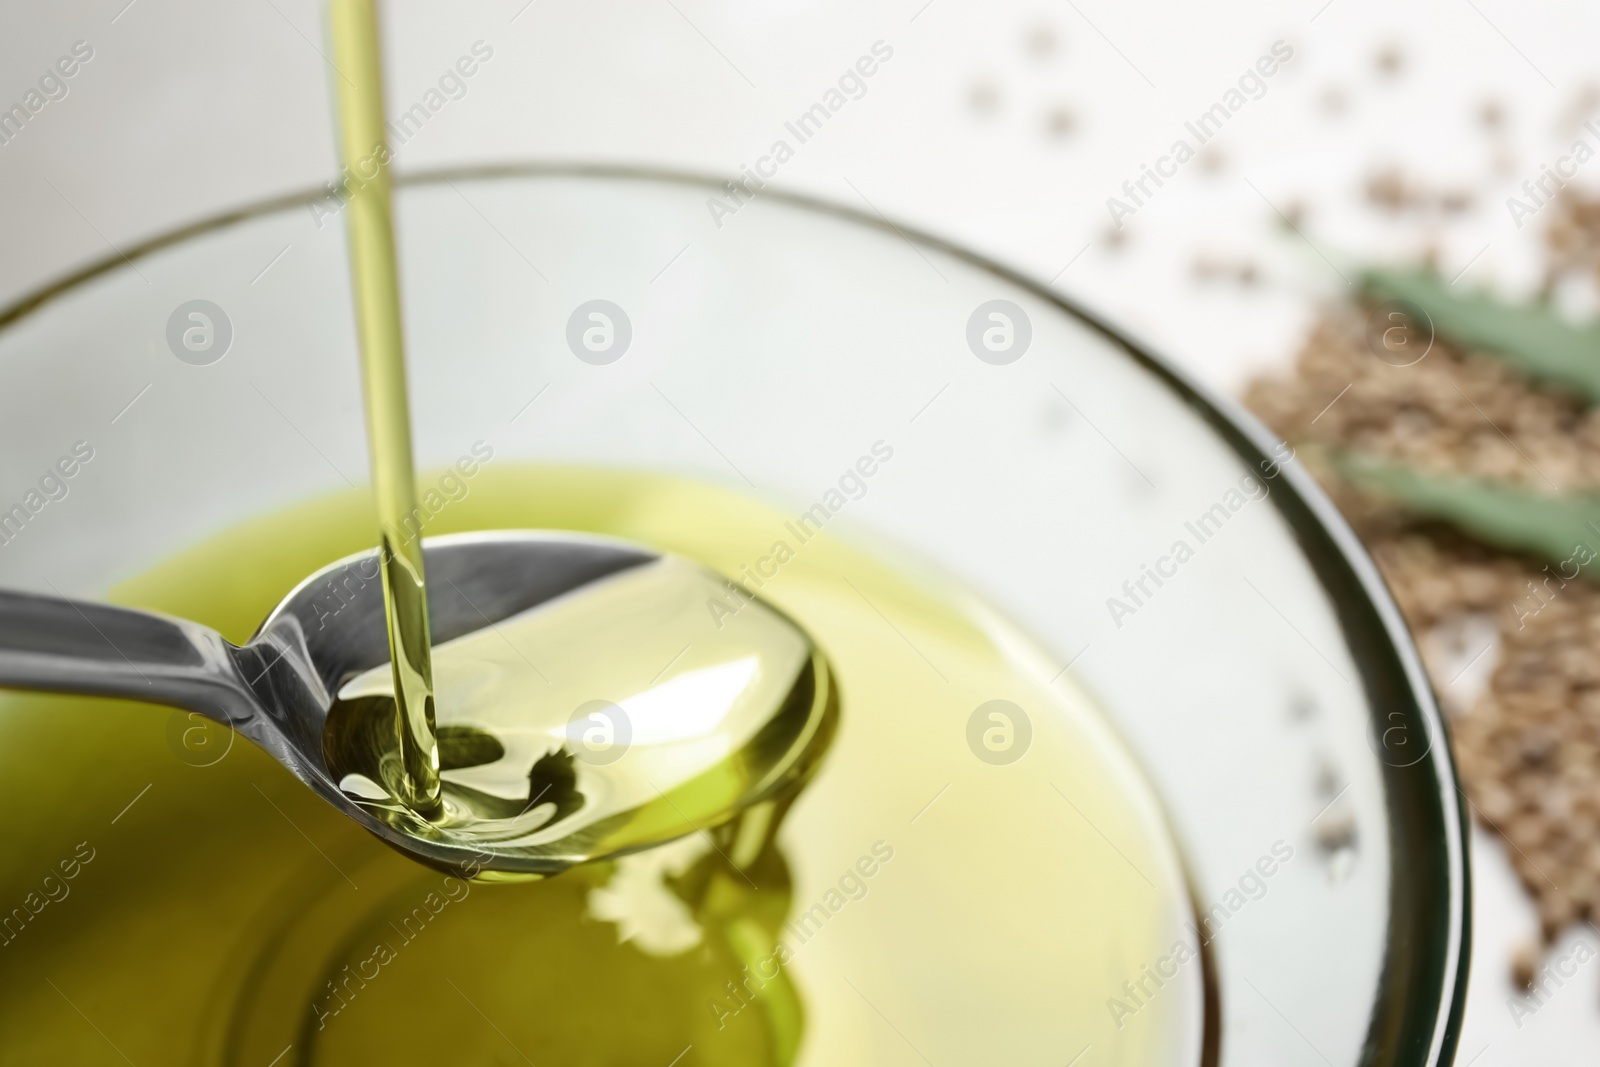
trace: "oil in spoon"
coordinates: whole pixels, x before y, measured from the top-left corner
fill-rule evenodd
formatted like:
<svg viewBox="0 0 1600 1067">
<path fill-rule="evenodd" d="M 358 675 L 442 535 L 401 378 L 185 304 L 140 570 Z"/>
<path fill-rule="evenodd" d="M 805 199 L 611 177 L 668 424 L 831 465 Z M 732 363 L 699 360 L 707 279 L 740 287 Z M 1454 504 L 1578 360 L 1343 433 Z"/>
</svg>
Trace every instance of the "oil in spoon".
<svg viewBox="0 0 1600 1067">
<path fill-rule="evenodd" d="M 352 281 L 358 331 L 368 443 L 380 531 L 380 557 L 394 696 L 380 728 L 380 742 L 399 764 L 388 777 L 403 806 L 427 818 L 441 811 L 433 672 L 420 527 L 406 528 L 417 512 L 400 296 L 391 204 L 390 159 L 385 136 L 381 58 L 374 0 L 332 0 L 330 7 L 339 114 L 341 156 L 350 179 L 346 211 Z"/>
<path fill-rule="evenodd" d="M 379 666 L 344 682 L 328 715 L 323 744 L 327 768 L 348 797 L 407 834 L 487 853 L 528 874 L 551 874 L 580 863 L 634 852 L 715 826 L 763 801 L 788 796 L 808 777 L 831 738 L 839 710 L 835 681 L 825 659 L 802 630 L 764 602 L 747 602 L 731 617 L 713 617 L 705 603 L 725 595 L 725 580 L 695 563 L 668 555 L 608 576 L 495 625 L 441 644 L 435 651 L 443 798 L 441 814 L 424 820 L 397 800 L 384 772 L 382 739 L 394 692 L 392 672 Z"/>
</svg>

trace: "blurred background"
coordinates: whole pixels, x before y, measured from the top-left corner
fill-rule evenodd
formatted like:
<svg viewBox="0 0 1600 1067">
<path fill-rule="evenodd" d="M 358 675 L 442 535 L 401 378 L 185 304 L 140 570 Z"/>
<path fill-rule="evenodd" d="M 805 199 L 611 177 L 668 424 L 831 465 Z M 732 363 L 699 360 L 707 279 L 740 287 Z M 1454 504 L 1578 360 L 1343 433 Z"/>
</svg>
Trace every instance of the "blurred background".
<svg viewBox="0 0 1600 1067">
<path fill-rule="evenodd" d="M 1307 456 L 1373 549 L 1414 626 L 1456 729 L 1474 813 L 1474 970 L 1460 1064 L 1591 1064 L 1600 1046 L 1600 944 L 1589 916 L 1600 900 L 1600 708 L 1600 604 L 1577 553 L 1600 481 L 1600 435 L 1582 370 L 1552 368 L 1549 351 L 1600 359 L 1594 317 L 1600 223 L 1600 81 L 1592 52 L 1600 9 L 1502 0 L 1153 2 L 965 0 L 715 2 L 711 0 L 512 0 L 442 4 L 386 2 L 389 113 L 419 115 L 396 157 L 398 171 L 528 159 L 633 162 L 739 178 L 865 54 L 881 58 L 875 75 L 779 168 L 775 184 L 887 216 L 968 246 L 1056 288 L 1255 411 Z M 323 13 L 315 0 L 102 0 L 44 5 L 8 0 L 0 40 L 0 109 L 0 170 L 4 231 L 0 303 L 181 224 L 332 181 L 336 170 Z M 1424 357 L 1380 352 L 1370 328 L 1385 296 L 1365 271 L 1400 267 L 1404 284 L 1431 277 Z M 1507 332 L 1550 339 L 1547 347 L 1484 343 Z M 1531 996 L 1518 987 L 1557 964 L 1559 977 Z M 1379 474 L 1352 475 L 1352 456 L 1388 462 Z"/>
</svg>

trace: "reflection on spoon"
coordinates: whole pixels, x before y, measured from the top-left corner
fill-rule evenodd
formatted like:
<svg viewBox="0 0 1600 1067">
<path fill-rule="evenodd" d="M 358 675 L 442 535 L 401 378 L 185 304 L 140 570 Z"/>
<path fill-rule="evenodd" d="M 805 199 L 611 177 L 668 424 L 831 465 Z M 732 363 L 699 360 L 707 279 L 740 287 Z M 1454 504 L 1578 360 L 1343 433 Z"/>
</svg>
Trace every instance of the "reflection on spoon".
<svg viewBox="0 0 1600 1067">
<path fill-rule="evenodd" d="M 329 713 L 324 739 L 327 770 L 351 800 L 398 830 L 414 836 L 518 857 L 523 870 L 540 873 L 649 846 L 714 826 L 801 776 L 821 751 L 836 703 L 827 664 L 800 629 L 759 601 L 718 619 L 706 606 L 725 592 L 723 579 L 683 559 L 662 557 L 593 582 L 503 621 L 434 648 L 443 813 L 429 820 L 417 816 L 401 801 L 401 767 L 386 733 L 393 714 L 393 673 L 378 665 L 344 682 Z"/>
</svg>

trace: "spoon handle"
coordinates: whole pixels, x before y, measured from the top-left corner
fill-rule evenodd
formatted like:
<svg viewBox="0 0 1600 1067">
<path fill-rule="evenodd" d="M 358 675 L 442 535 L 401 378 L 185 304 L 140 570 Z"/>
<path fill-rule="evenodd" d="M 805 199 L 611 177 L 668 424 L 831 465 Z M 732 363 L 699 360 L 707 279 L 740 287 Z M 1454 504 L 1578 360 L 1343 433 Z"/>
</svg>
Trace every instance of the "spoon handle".
<svg viewBox="0 0 1600 1067">
<path fill-rule="evenodd" d="M 195 623 L 132 609 L 18 592 L 0 591 L 0 687 L 115 696 L 191 709 L 222 721 L 236 721 L 249 707 L 247 692 L 241 685 L 232 657 L 232 647 L 217 632 Z"/>
</svg>

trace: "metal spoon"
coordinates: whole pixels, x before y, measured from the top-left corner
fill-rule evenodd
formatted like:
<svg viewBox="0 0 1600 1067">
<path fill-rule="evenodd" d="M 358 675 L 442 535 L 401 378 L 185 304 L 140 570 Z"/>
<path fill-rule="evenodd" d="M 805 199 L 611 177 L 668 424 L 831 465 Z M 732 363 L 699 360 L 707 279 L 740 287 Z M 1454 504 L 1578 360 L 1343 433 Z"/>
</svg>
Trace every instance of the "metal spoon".
<svg viewBox="0 0 1600 1067">
<path fill-rule="evenodd" d="M 820 759 L 837 717 L 837 696 L 825 661 L 795 624 L 758 601 L 740 604 L 740 617 L 781 636 L 790 627 L 805 651 L 782 668 L 795 674 L 778 706 L 762 706 L 728 737 L 728 722 L 687 709 L 697 725 L 676 731 L 669 759 L 633 765 L 659 797 L 623 802 L 602 768 L 580 767 L 564 754 L 562 797 L 531 796 L 516 820 L 483 823 L 466 836 L 374 799 L 329 765 L 328 717 L 346 683 L 388 663 L 388 649 L 376 550 L 330 564 L 288 594 L 249 643 L 236 647 L 210 628 L 186 620 L 102 604 L 0 591 L 0 686 L 121 697 L 189 709 L 232 728 L 255 743 L 333 805 L 387 843 L 429 865 L 456 871 L 537 875 L 647 847 L 722 823 L 795 787 Z M 435 649 L 485 630 L 526 623 L 532 612 L 572 611 L 573 602 L 611 582 L 637 579 L 643 567 L 671 568 L 654 579 L 678 582 L 699 612 L 706 588 L 725 588 L 724 580 L 693 564 L 618 540 L 549 532 L 490 532 L 429 539 L 423 544 Z M 684 745 L 708 745 L 732 762 L 709 773 L 682 773 Z M 549 817 L 542 834 L 528 834 L 530 811 Z M 719 622 L 707 641 L 727 640 Z"/>
</svg>

